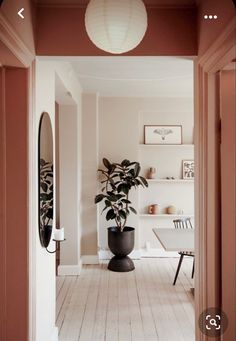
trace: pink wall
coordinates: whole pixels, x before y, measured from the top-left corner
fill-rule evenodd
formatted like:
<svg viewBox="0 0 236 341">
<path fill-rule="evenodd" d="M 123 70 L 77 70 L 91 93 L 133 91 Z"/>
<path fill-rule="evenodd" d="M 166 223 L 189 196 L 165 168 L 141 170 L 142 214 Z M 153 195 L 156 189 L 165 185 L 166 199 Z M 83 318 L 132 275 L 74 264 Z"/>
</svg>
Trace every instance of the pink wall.
<svg viewBox="0 0 236 341">
<path fill-rule="evenodd" d="M 222 189 L 222 300 L 223 308 L 229 318 L 229 326 L 223 338 L 224 341 L 235 340 L 236 336 L 236 327 L 235 323 L 236 319 L 236 291 L 236 268 L 235 264 L 236 254 L 235 246 L 236 238 L 236 219 L 235 215 L 236 205 L 236 183 L 235 179 L 236 169 L 236 100 L 235 96 L 236 82 L 236 70 L 234 69 L 230 71 L 223 71 L 221 74 L 221 109 L 222 131 L 221 155 Z"/>
<path fill-rule="evenodd" d="M 34 29 L 35 13 L 35 9 L 33 5 L 33 1 L 27 0 L 12 0 L 8 1 L 3 1 L 1 8 L 1 12 L 18 36 L 21 39 L 31 52 L 34 52 Z M 23 14 L 25 17 L 25 19 L 21 19 L 17 13 L 21 8 L 25 8 Z"/>
<path fill-rule="evenodd" d="M 84 17 L 85 9 L 76 7 L 39 7 L 37 11 L 37 29 L 36 50 L 38 55 L 62 55 L 68 56 L 83 55 L 108 55 L 94 46 L 90 41 L 86 33 L 84 25 Z M 146 35 L 141 44 L 127 55 L 196 55 L 197 51 L 197 44 L 196 11 L 192 8 L 170 9 L 148 8 L 148 17 L 149 23 Z"/>
<path fill-rule="evenodd" d="M 213 43 L 229 22 L 236 14 L 234 5 L 232 0 L 199 0 L 198 25 L 198 55 L 202 56 L 211 45 Z M 206 14 L 211 14 L 219 16 L 217 20 L 206 20 L 202 17 Z"/>
<path fill-rule="evenodd" d="M 28 209 L 28 178 L 27 174 L 28 170 L 28 127 L 27 123 L 28 119 L 28 105 L 27 86 L 28 82 L 26 69 L 6 69 L 0 68 L 0 101 L 1 105 L 0 112 L 0 127 L 1 131 L 0 138 L 0 180 L 0 206 L 1 210 L 0 219 L 0 255 L 1 259 L 0 276 L 0 340 L 5 341 L 26 341 L 28 338 Z"/>
</svg>

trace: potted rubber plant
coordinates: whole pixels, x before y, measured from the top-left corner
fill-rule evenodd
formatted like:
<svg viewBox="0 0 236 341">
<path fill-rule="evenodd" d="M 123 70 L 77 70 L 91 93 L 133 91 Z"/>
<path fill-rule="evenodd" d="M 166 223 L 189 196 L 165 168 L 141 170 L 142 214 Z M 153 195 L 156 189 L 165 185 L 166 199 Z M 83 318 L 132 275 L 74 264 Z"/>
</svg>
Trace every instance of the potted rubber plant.
<svg viewBox="0 0 236 341">
<path fill-rule="evenodd" d="M 104 203 L 104 207 L 102 211 L 106 213 L 106 221 L 114 221 L 114 226 L 108 227 L 108 245 L 111 251 L 115 256 L 110 261 L 108 265 L 108 269 L 119 272 L 126 272 L 134 269 L 133 261 L 127 256 L 133 249 L 134 245 L 134 227 L 127 226 L 127 222 L 128 216 L 132 213 L 137 214 L 137 212 L 133 206 L 130 197 L 131 190 L 140 187 L 138 186 L 148 187 L 148 184 L 145 178 L 140 175 L 141 168 L 139 162 L 131 162 L 126 159 L 119 163 L 113 163 L 108 160 L 109 159 L 103 158 L 104 169 L 98 169 L 98 171 L 101 175 L 101 182 L 103 186 L 100 194 L 96 195 L 95 200 L 95 204 L 102 202 Z"/>
</svg>

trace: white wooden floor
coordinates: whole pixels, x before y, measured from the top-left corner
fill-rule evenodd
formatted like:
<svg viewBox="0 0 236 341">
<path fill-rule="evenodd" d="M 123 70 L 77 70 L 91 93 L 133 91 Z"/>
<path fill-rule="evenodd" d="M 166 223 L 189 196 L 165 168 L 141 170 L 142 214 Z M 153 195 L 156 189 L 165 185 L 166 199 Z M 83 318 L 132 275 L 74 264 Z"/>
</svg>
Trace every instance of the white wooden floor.
<svg viewBox="0 0 236 341">
<path fill-rule="evenodd" d="M 144 259 L 135 261 L 135 271 L 127 273 L 116 273 L 107 270 L 106 264 L 84 266 L 80 277 L 57 277 L 57 325 L 59 329 L 59 341 L 98 341 L 102 340 L 111 341 L 126 341 L 130 340 L 139 341 L 150 341 L 154 340 L 165 341 L 194 341 L 194 300 L 189 288 L 194 285 L 191 279 L 192 259 L 185 257 L 175 288 L 172 284 L 177 264 L 179 258 L 166 258 Z"/>
</svg>

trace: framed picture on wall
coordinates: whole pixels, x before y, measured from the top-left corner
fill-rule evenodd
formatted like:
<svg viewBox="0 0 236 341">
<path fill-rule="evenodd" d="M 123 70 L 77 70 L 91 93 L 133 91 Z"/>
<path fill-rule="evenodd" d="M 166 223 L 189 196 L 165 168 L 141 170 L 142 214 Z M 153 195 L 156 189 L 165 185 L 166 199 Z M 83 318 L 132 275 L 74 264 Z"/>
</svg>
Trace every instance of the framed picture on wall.
<svg viewBox="0 0 236 341">
<path fill-rule="evenodd" d="M 183 179 L 187 179 L 189 180 L 194 179 L 194 160 L 183 160 Z"/>
<path fill-rule="evenodd" d="M 178 144 L 182 144 L 182 126 L 180 125 L 145 125 L 144 128 L 144 143 L 147 144 L 167 145 Z"/>
</svg>

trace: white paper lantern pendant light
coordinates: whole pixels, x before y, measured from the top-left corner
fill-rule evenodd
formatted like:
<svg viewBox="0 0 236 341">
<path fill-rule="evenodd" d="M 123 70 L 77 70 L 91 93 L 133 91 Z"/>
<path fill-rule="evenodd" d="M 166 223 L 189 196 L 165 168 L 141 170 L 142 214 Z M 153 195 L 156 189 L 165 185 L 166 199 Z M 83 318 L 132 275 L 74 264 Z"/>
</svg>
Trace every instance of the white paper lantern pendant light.
<svg viewBox="0 0 236 341">
<path fill-rule="evenodd" d="M 85 13 L 85 24 L 86 30 L 90 39 L 99 49 L 115 54 L 121 54 L 129 51 L 135 48 L 142 41 L 147 29 L 147 13 L 143 1 L 139 0 L 90 0 Z"/>
</svg>

